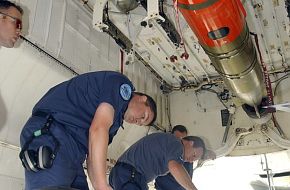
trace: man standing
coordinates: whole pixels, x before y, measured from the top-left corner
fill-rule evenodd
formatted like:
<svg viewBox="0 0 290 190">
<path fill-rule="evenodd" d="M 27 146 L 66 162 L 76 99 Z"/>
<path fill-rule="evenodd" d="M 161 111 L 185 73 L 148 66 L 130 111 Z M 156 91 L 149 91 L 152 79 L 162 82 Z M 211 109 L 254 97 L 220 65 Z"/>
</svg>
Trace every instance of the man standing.
<svg viewBox="0 0 290 190">
<path fill-rule="evenodd" d="M 69 187 L 84 190 L 88 189 L 88 186 L 82 165 L 85 159 L 87 158 L 88 173 L 93 186 L 97 190 L 107 190 L 111 189 L 106 180 L 106 169 L 107 147 L 111 142 L 118 130 L 122 125 L 123 120 L 129 123 L 140 125 L 150 125 L 155 121 L 157 112 L 155 102 L 150 96 L 140 93 L 134 91 L 134 87 L 127 77 L 119 73 L 110 71 L 103 71 L 84 74 L 62 83 L 50 89 L 40 100 L 33 109 L 32 116 L 23 128 L 20 139 L 22 148 L 20 155 L 21 161 L 26 169 L 25 173 L 26 189 L 38 189 L 46 187 Z"/>
<path fill-rule="evenodd" d="M 110 172 L 109 181 L 114 190 L 148 190 L 147 183 L 153 180 L 158 176 L 165 175 L 169 172 L 173 175 L 176 181 L 183 187 L 188 190 L 197 190 L 183 166 L 183 162 L 192 162 L 201 158 L 205 149 L 204 141 L 200 138 L 195 136 L 189 136 L 179 139 L 170 134 L 162 133 L 155 133 L 144 137 L 138 141 L 122 154 L 115 165 Z"/>
<path fill-rule="evenodd" d="M 0 0 L 0 47 L 3 46 L 3 47 L 12 48 L 20 36 L 22 28 L 22 17 L 23 11 L 21 7 L 9 1 L 4 0 Z"/>
</svg>

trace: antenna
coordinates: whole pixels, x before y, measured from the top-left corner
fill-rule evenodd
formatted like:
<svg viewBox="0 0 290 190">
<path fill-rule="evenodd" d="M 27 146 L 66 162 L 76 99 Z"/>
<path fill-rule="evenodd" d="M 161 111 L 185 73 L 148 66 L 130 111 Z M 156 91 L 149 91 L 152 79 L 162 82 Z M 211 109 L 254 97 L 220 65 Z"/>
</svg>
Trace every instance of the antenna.
<svg viewBox="0 0 290 190">
<path fill-rule="evenodd" d="M 266 171 L 267 178 L 268 180 L 268 184 L 269 190 L 275 190 L 275 188 L 273 180 L 273 174 L 271 169 L 269 168 L 268 163 L 268 162 L 266 154 L 262 154 L 264 155 L 265 163 L 265 169 L 263 166 L 264 162 L 263 164 L 262 156 L 261 158 L 261 162 L 262 170 L 265 171 Z"/>
</svg>

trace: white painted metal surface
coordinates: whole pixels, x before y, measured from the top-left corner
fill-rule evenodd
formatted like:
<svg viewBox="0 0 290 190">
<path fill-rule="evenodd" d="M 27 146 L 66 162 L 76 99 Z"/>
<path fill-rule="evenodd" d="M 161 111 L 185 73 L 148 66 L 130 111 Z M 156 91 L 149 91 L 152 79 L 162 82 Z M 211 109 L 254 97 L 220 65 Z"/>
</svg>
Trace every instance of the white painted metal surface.
<svg viewBox="0 0 290 190">
<path fill-rule="evenodd" d="M 92 24 L 92 15 L 88 14 L 81 6 L 73 1 L 48 1 L 36 0 L 34 1 L 21 1 L 26 11 L 24 17 L 26 21 L 24 32 L 26 38 L 72 69 L 79 73 L 101 70 L 108 70 L 121 71 L 120 49 L 110 37 L 93 29 Z M 34 105 L 49 88 L 76 75 L 66 69 L 54 60 L 25 41 L 21 41 L 19 47 L 14 49 L 0 48 L 0 55 L 1 59 L 0 66 L 0 103 L 1 107 L 0 122 L 0 140 L 11 145 L 19 146 L 19 135 L 23 126 L 31 114 L 31 111 Z M 0 187 L 4 189 L 14 190 L 23 188 L 23 169 L 17 155 L 20 151 L 0 146 Z M 164 106 L 165 98 L 159 91 L 159 83 L 145 67 L 137 61 L 125 66 L 126 55 L 124 56 L 123 71 L 133 82 L 137 90 L 147 93 L 156 99 L 158 103 L 159 110 L 165 110 Z M 125 126 L 126 133 L 118 138 L 128 138 L 128 141 L 115 144 L 115 148 L 121 152 L 111 151 L 109 156 L 116 159 L 122 151 L 139 138 L 147 134 L 148 128 L 144 128 L 136 129 L 136 126 Z M 168 119 L 159 117 L 158 122 L 160 126 L 164 126 L 168 125 Z"/>
<path fill-rule="evenodd" d="M 140 6 L 126 14 L 120 13 L 113 3 L 109 0 L 109 15 L 111 20 L 131 41 L 133 45 L 133 51 L 124 55 L 124 60 L 121 64 L 119 47 L 109 35 L 96 31 L 93 26 L 94 15 L 87 9 L 82 0 L 17 0 L 25 8 L 24 21 L 24 37 L 53 56 L 77 72 L 82 73 L 99 70 L 108 70 L 123 71 L 134 83 L 138 91 L 148 93 L 154 97 L 158 105 L 158 112 L 157 125 L 164 129 L 170 129 L 169 124 L 182 124 L 188 127 L 191 135 L 197 135 L 206 139 L 206 144 L 220 156 L 229 155 L 233 156 L 259 154 L 265 152 L 274 152 L 289 148 L 290 129 L 289 124 L 289 113 L 281 112 L 276 113 L 277 120 L 287 137 L 283 140 L 271 122 L 266 125 L 270 128 L 267 132 L 247 116 L 240 106 L 239 100 L 234 99 L 222 102 L 228 107 L 234 102 L 237 106 L 230 129 L 227 143 L 223 146 L 222 141 L 225 129 L 221 124 L 221 117 L 220 110 L 226 109 L 215 94 L 207 91 L 196 91 L 203 85 L 215 79 L 218 75 L 207 56 L 199 45 L 196 37 L 187 25 L 179 13 L 181 33 L 189 56 L 188 60 L 180 58 L 184 50 L 181 46 L 177 48 L 168 38 L 164 30 L 154 19 L 149 21 L 152 26 L 143 28 L 140 24 L 149 14 Z M 40 52 L 25 41 L 21 41 L 19 47 L 14 49 L 0 48 L 0 141 L 15 146 L 19 146 L 19 134 L 22 127 L 30 115 L 32 107 L 43 94 L 51 87 L 75 75 L 61 66 L 54 60 Z M 271 74 L 278 71 L 282 73 L 271 75 L 272 84 L 275 91 L 274 102 L 279 103 L 290 102 L 290 79 L 283 73 L 289 67 L 290 49 L 290 25 L 285 6 L 284 0 L 242 0 L 247 12 L 247 22 L 251 31 L 259 34 L 259 42 L 263 58 Z M 0 187 L 4 189 L 18 190 L 23 188 L 23 171 L 18 156 L 18 150 L 5 145 L 0 145 Z M 149 133 L 157 132 L 155 128 L 141 127 L 125 124 L 125 130 L 120 130 L 109 150 L 109 165 L 112 166 L 119 155 L 135 141 Z M 159 88 L 161 83 L 143 64 L 134 57 L 135 52 L 139 53 L 148 64 L 161 76 L 164 81 L 178 89 L 182 81 L 180 76 L 196 86 L 195 90 L 175 91 L 169 94 L 163 95 Z M 277 171 L 282 167 L 289 164 L 289 152 L 284 152 L 282 157 L 279 153 L 273 153 L 271 166 L 273 170 Z M 164 9 L 174 26 L 178 27 L 172 1 L 165 1 Z M 220 83 L 212 88 L 220 92 L 224 90 L 224 86 Z M 88 6 L 94 7 L 96 0 L 88 0 Z M 169 61 L 172 55 L 178 56 L 178 61 Z M 202 175 L 198 171 L 196 175 L 206 176 L 206 172 Z M 200 186 L 200 190 L 210 188 Z M 282 166 L 277 166 L 280 161 Z M 280 82 L 281 77 L 285 79 Z"/>
</svg>

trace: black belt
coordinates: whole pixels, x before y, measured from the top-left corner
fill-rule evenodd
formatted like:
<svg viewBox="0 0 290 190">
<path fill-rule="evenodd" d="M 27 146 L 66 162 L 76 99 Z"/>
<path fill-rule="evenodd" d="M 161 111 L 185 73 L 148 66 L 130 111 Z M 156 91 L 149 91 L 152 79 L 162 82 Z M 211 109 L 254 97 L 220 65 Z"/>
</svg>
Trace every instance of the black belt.
<svg viewBox="0 0 290 190">
<path fill-rule="evenodd" d="M 117 162 L 115 166 L 121 166 L 127 169 L 132 170 L 136 170 L 135 167 L 134 167 L 131 165 L 127 163 L 123 162 Z"/>
<path fill-rule="evenodd" d="M 32 113 L 32 116 L 42 117 L 46 117 L 45 118 L 51 115 L 51 113 L 42 111 L 36 111 Z"/>
</svg>

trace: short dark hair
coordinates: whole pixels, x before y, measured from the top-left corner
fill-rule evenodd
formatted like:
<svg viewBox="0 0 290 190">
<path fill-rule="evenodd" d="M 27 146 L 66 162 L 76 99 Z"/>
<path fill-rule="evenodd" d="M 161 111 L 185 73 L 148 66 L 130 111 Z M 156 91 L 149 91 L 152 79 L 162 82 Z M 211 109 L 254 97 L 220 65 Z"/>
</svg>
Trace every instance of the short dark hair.
<svg viewBox="0 0 290 190">
<path fill-rule="evenodd" d="M 145 101 L 146 106 L 149 106 L 154 115 L 153 118 L 153 120 L 147 125 L 149 126 L 153 125 L 157 117 L 157 107 L 155 102 L 153 98 L 150 96 L 146 94 L 139 92 L 136 92 L 132 93 L 140 96 L 146 96 L 147 98 L 146 103 Z"/>
<path fill-rule="evenodd" d="M 171 132 L 172 134 L 176 131 L 178 131 L 182 133 L 186 133 L 187 135 L 188 132 L 186 127 L 182 125 L 175 125 L 172 130 Z"/>
<path fill-rule="evenodd" d="M 9 9 L 11 7 L 15 7 L 22 15 L 23 13 L 23 9 L 18 5 L 17 5 L 14 3 L 7 0 L 0 0 L 0 9 Z"/>
<path fill-rule="evenodd" d="M 206 150 L 205 144 L 203 140 L 204 139 L 199 138 L 201 137 L 195 136 L 187 136 L 183 138 L 185 140 L 194 142 L 193 145 L 194 148 L 199 148 L 199 147 L 203 149 L 203 154 L 201 158 L 204 158 Z"/>
</svg>

